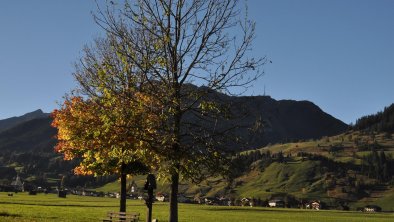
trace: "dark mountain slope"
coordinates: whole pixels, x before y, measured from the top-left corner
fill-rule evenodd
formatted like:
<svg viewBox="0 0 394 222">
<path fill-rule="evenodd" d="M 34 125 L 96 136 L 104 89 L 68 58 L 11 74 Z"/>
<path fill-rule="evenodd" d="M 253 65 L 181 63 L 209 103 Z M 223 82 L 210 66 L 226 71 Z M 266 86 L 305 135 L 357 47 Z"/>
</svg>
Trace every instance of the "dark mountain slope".
<svg viewBox="0 0 394 222">
<path fill-rule="evenodd" d="M 240 117 L 235 120 L 237 125 L 243 126 L 238 129 L 233 133 L 240 138 L 244 143 L 231 148 L 234 150 L 243 150 L 257 148 L 261 147 L 269 143 L 282 142 L 295 140 L 316 139 L 325 136 L 330 136 L 342 133 L 349 127 L 346 124 L 326 113 L 313 103 L 306 101 L 283 100 L 277 101 L 268 96 L 249 96 L 241 97 L 229 96 L 218 93 L 213 93 L 214 99 L 219 100 L 223 103 L 229 105 L 233 114 Z M 52 152 L 56 141 L 52 137 L 56 134 L 56 130 L 50 127 L 51 119 L 40 110 L 18 117 L 14 118 L 13 124 L 18 121 L 22 123 L 0 133 L 0 150 L 26 151 L 33 150 Z M 263 126 L 254 132 L 249 129 L 257 122 L 261 122 Z M 2 121 L 5 126 L 4 121 L 9 122 L 12 118 Z M 28 117 L 33 119 L 26 121 Z"/>
<path fill-rule="evenodd" d="M 316 139 L 325 136 L 330 136 L 339 134 L 344 132 L 348 129 L 348 125 L 326 113 L 317 106 L 311 102 L 307 101 L 281 100 L 277 101 L 268 96 L 256 96 L 252 97 L 233 97 L 227 98 L 232 104 L 235 113 L 242 113 L 246 116 L 240 122 L 240 124 L 252 126 L 256 120 L 261 120 L 263 127 L 259 130 L 255 132 L 250 132 L 246 129 L 239 129 L 238 134 L 244 138 L 248 138 L 248 147 L 243 147 L 246 149 L 261 147 L 269 143 L 293 141 L 294 140 Z"/>
<path fill-rule="evenodd" d="M 49 115 L 50 114 L 43 113 L 43 111 L 39 109 L 38 110 L 28 113 L 25 114 L 25 115 L 17 117 L 13 117 L 2 120 L 0 120 L 0 132 L 2 132 L 13 127 L 17 126 L 17 125 L 34 119 L 48 117 Z"/>
<path fill-rule="evenodd" d="M 52 120 L 49 116 L 44 118 L 39 118 L 30 120 L 20 124 L 10 129 L 4 131 L 0 133 L 0 152 L 4 151 L 19 152 L 53 152 L 53 148 L 56 142 L 54 138 L 56 133 L 56 129 L 52 128 L 50 124 Z"/>
<path fill-rule="evenodd" d="M 280 101 L 272 101 L 274 112 L 265 112 L 263 111 L 271 125 L 273 130 L 272 131 L 279 135 L 278 138 L 297 139 L 315 139 L 324 136 L 330 136 L 338 134 L 344 131 L 349 127 L 341 121 L 324 112 L 317 106 L 311 102 L 307 101 L 301 101 L 284 100 Z"/>
</svg>

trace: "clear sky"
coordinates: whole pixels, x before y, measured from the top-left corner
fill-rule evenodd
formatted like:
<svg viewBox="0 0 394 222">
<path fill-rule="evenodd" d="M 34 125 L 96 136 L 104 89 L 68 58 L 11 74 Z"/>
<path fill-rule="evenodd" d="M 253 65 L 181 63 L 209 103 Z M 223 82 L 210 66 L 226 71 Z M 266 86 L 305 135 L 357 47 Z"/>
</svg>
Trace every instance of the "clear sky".
<svg viewBox="0 0 394 222">
<path fill-rule="evenodd" d="M 394 102 L 394 0 L 248 0 L 250 18 L 256 21 L 257 34 L 253 54 L 260 56 L 266 56 L 273 62 L 265 67 L 266 74 L 246 93 L 250 95 L 263 95 L 265 86 L 266 94 L 276 99 L 310 100 L 335 117 L 347 123 L 353 122 L 363 115 L 375 113 Z M 80 55 L 84 44 L 89 43 L 102 32 L 94 22 L 90 13 L 96 9 L 94 0 L 41 0 L 37 1 L 25 0 L 1 1 L 0 12 L 0 119 L 16 116 L 38 109 L 49 112 L 58 106 L 57 101 L 61 102 L 63 95 L 76 86 L 72 78 L 73 64 Z"/>
</svg>

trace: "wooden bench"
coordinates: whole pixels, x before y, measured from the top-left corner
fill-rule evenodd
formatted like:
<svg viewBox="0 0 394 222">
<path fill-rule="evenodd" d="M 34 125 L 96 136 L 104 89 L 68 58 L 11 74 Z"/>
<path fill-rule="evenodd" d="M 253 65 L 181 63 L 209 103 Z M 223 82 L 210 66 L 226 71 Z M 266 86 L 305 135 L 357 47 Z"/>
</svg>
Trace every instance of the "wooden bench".
<svg viewBox="0 0 394 222">
<path fill-rule="evenodd" d="M 109 218 L 103 219 L 103 222 L 112 222 L 116 221 L 129 222 L 138 222 L 140 214 L 135 212 L 109 212 L 108 211 L 107 216 Z"/>
</svg>

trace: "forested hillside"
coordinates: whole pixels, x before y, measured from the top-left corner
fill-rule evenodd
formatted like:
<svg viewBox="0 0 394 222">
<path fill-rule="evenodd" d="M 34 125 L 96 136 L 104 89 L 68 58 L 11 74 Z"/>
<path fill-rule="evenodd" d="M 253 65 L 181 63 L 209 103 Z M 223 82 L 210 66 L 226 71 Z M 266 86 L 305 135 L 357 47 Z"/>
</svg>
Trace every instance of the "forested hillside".
<svg viewBox="0 0 394 222">
<path fill-rule="evenodd" d="M 394 103 L 389 106 L 384 108 L 384 110 L 375 114 L 366 116 L 361 118 L 357 120 L 355 126 L 354 124 L 354 129 L 357 130 L 366 130 L 382 132 L 394 132 Z"/>
</svg>

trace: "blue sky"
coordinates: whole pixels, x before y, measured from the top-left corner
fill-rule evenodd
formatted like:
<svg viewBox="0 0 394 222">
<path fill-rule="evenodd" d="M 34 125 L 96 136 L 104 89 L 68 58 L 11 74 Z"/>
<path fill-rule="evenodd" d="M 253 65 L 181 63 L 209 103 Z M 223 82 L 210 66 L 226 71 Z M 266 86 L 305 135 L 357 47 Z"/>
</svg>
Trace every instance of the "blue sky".
<svg viewBox="0 0 394 222">
<path fill-rule="evenodd" d="M 353 122 L 363 115 L 375 113 L 394 102 L 394 0 L 248 0 L 250 18 L 256 21 L 257 30 L 253 54 L 257 56 L 266 56 L 273 62 L 265 67 L 266 74 L 246 93 L 250 95 L 263 95 L 265 86 L 267 94 L 276 99 L 310 100 L 335 117 L 347 123 Z M 73 64 L 81 54 L 81 49 L 101 33 L 100 29 L 93 21 L 91 14 L 96 8 L 93 0 L 70 0 L 66 1 L 42 0 L 37 1 L 20 0 L 2 2 L 0 9 L 0 119 L 17 116 L 40 108 L 48 113 L 58 106 L 56 102 L 61 102 L 63 95 L 76 86 L 72 78 Z"/>
</svg>

